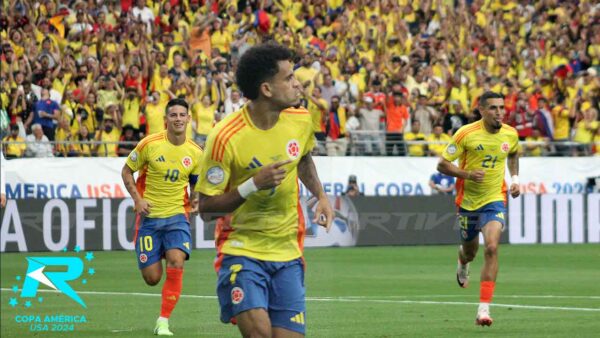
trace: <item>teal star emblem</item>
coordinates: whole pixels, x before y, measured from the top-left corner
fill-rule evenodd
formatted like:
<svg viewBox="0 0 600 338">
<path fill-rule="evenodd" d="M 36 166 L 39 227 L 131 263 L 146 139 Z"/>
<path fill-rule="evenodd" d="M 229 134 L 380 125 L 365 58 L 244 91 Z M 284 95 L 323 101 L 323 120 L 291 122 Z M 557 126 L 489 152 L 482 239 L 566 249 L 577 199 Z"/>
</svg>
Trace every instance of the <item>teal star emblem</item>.
<svg viewBox="0 0 600 338">
<path fill-rule="evenodd" d="M 85 279 L 83 279 L 82 282 L 82 284 L 87 284 L 87 280 Z"/>
<path fill-rule="evenodd" d="M 85 259 L 89 261 L 90 262 L 95 258 L 93 254 L 93 252 L 87 252 L 85 256 Z"/>
<path fill-rule="evenodd" d="M 79 253 L 81 250 L 80 246 L 79 245 L 75 246 L 74 251 L 74 252 Z"/>
<path fill-rule="evenodd" d="M 21 276 L 16 276 L 16 280 L 19 281 L 21 280 Z"/>
<path fill-rule="evenodd" d="M 18 291 L 18 287 L 17 285 L 13 285 L 12 287 L 12 291 L 15 293 L 19 292 Z"/>
<path fill-rule="evenodd" d="M 67 247 L 65 247 L 61 250 L 64 252 L 67 252 Z"/>
<path fill-rule="evenodd" d="M 95 270 L 94 268 L 90 268 L 89 267 L 88 272 L 90 275 L 94 275 L 95 274 Z"/>
<path fill-rule="evenodd" d="M 41 304 L 43 301 L 43 297 L 38 297 L 38 300 Z"/>
<path fill-rule="evenodd" d="M 25 302 L 25 307 L 29 308 L 30 306 L 31 308 L 31 300 L 30 302 L 29 300 Z"/>
<path fill-rule="evenodd" d="M 11 298 L 9 302 L 9 306 L 10 305 L 14 308 L 18 303 L 17 299 L 15 298 Z"/>
</svg>

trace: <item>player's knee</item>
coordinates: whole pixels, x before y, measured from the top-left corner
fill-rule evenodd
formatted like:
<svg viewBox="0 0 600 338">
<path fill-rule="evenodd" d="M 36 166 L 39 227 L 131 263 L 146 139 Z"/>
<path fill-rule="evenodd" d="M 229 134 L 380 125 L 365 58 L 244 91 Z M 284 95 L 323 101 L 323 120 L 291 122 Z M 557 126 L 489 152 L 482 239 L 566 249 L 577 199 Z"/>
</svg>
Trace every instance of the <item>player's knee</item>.
<svg viewBox="0 0 600 338">
<path fill-rule="evenodd" d="M 498 252 L 498 245 L 496 244 L 487 244 L 485 248 L 485 252 L 486 256 L 496 256 Z"/>
<path fill-rule="evenodd" d="M 144 273 L 143 278 L 146 284 L 150 286 L 154 286 L 158 284 L 160 281 L 162 276 L 157 274 L 145 274 Z"/>
<path fill-rule="evenodd" d="M 176 260 L 167 260 L 167 267 L 170 268 L 183 269 L 184 265 L 184 261 Z"/>
<path fill-rule="evenodd" d="M 464 257 L 468 263 L 474 260 L 475 256 L 475 252 L 473 251 L 467 252 L 469 251 L 464 251 L 466 252 L 463 252 Z"/>
</svg>

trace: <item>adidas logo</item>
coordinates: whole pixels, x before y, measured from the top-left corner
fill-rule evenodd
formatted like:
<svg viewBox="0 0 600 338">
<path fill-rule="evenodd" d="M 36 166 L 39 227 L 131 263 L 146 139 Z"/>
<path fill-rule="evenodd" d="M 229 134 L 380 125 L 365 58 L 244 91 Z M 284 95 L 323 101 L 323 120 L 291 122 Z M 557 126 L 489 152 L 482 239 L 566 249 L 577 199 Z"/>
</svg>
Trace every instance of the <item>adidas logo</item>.
<svg viewBox="0 0 600 338">
<path fill-rule="evenodd" d="M 254 168 L 262 167 L 263 166 L 261 162 L 255 157 L 253 157 L 253 158 L 249 165 L 246 167 L 244 168 L 247 170 L 256 169 Z"/>
<path fill-rule="evenodd" d="M 303 325 L 305 324 L 304 313 L 302 312 L 290 318 L 290 321 L 296 323 Z"/>
<path fill-rule="evenodd" d="M 189 251 L 189 242 L 184 242 L 183 244 Z"/>
<path fill-rule="evenodd" d="M 504 213 L 500 212 L 501 213 L 496 214 L 496 218 L 497 217 L 504 220 L 505 219 L 504 217 Z"/>
<path fill-rule="evenodd" d="M 483 147 L 482 144 L 479 144 L 475 149 L 478 151 L 481 151 L 485 149 Z"/>
<path fill-rule="evenodd" d="M 163 155 L 162 155 L 155 160 L 157 162 L 165 162 L 165 159 Z"/>
</svg>

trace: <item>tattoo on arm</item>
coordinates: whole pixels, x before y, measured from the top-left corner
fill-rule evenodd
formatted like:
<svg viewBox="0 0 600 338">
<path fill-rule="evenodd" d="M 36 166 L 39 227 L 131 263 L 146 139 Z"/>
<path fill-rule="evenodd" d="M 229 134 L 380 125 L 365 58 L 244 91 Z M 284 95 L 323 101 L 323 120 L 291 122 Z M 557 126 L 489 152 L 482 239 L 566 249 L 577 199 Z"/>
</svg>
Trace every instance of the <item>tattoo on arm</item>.
<svg viewBox="0 0 600 338">
<path fill-rule="evenodd" d="M 324 194 L 323 190 L 322 185 L 319 178 L 311 155 L 307 153 L 300 161 L 298 165 L 298 176 L 302 182 L 307 188 L 315 197 L 319 197 Z"/>
</svg>

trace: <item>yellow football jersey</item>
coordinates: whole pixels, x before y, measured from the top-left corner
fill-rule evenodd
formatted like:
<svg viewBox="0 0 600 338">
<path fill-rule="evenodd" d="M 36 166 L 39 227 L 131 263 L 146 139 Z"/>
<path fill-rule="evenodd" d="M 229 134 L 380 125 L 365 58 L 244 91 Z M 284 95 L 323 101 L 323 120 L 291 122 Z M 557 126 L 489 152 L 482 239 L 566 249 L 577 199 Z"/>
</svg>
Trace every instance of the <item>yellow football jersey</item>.
<svg viewBox="0 0 600 338">
<path fill-rule="evenodd" d="M 144 137 L 128 157 L 126 163 L 134 172 L 140 170 L 139 176 L 136 182 L 138 193 L 151 204 L 149 217 L 156 218 L 165 218 L 180 214 L 187 214 L 190 209 L 187 187 L 188 183 L 194 185 L 197 181 L 200 170 L 200 160 L 202 156 L 202 149 L 189 138 L 184 144 L 177 146 L 169 142 L 167 138 L 167 131 Z"/>
<path fill-rule="evenodd" d="M 245 107 L 228 116 L 214 127 L 209 134 L 201 167 L 200 181 L 196 187 L 197 191 L 210 196 L 219 195 L 236 187 L 260 171 L 263 166 L 289 159 L 294 161 L 282 167 L 287 171 L 286 177 L 280 185 L 270 190 L 261 190 L 250 195 L 247 200 L 230 215 L 218 222 L 216 232 L 216 246 L 220 258 L 225 254 L 243 256 L 269 261 L 289 261 L 302 256 L 304 233 L 304 222 L 300 208 L 297 166 L 301 158 L 312 150 L 315 144 L 311 116 L 305 108 L 283 110 L 277 123 L 269 130 L 258 129 L 252 122 L 248 111 Z M 220 265 L 219 258 L 216 263 L 217 269 Z"/>
<path fill-rule="evenodd" d="M 489 203 L 497 201 L 506 201 L 507 188 L 504 180 L 506 157 L 518 151 L 518 136 L 516 130 L 504 123 L 498 133 L 493 134 L 488 132 L 483 125 L 483 119 L 473 123 L 463 126 L 456 132 L 451 141 L 446 147 L 442 155 L 447 160 L 451 162 L 459 158 L 459 168 L 467 171 L 474 170 L 485 170 L 485 175 L 482 183 L 477 183 L 471 180 L 457 179 L 456 190 L 457 188 L 456 205 L 467 210 L 475 210 Z"/>
</svg>

